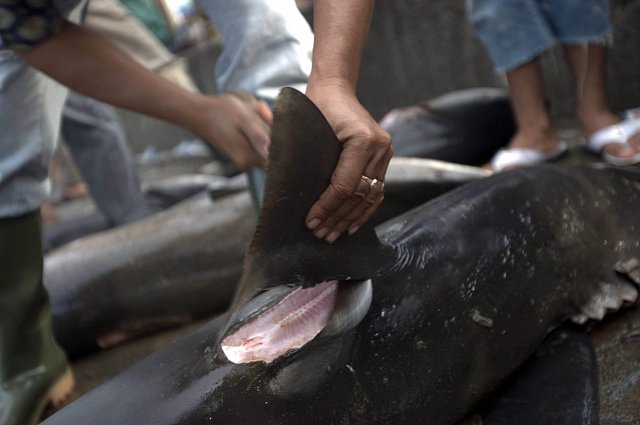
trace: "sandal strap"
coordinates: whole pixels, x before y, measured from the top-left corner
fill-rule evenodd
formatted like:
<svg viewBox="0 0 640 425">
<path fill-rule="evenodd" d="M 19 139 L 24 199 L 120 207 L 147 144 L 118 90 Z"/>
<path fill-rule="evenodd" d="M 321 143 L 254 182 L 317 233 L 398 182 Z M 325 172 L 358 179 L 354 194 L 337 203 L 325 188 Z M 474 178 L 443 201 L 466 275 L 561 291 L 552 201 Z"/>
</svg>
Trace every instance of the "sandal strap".
<svg viewBox="0 0 640 425">
<path fill-rule="evenodd" d="M 566 152 L 567 148 L 566 142 L 560 141 L 557 149 L 550 153 L 545 153 L 537 150 L 522 148 L 505 148 L 501 149 L 495 154 L 490 163 L 491 168 L 497 172 L 504 170 L 506 168 L 520 166 L 537 164 L 552 160 Z"/>
<path fill-rule="evenodd" d="M 640 119 L 630 118 L 616 124 L 601 129 L 592 134 L 588 139 L 587 147 L 595 153 L 600 153 L 606 145 L 614 143 L 623 144 L 628 143 L 629 139 L 640 132 Z"/>
<path fill-rule="evenodd" d="M 543 161 L 544 156 L 541 152 L 529 149 L 513 148 L 508 149 L 500 149 L 493 157 L 490 164 L 495 171 L 501 171 L 506 168 L 514 166 L 537 163 Z"/>
</svg>

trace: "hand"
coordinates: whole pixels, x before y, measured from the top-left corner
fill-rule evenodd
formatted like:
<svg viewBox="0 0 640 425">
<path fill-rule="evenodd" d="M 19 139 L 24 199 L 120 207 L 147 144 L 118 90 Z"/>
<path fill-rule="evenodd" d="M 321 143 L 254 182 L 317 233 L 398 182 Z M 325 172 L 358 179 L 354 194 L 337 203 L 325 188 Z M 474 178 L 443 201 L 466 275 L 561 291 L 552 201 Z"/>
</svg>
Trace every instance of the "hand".
<svg viewBox="0 0 640 425">
<path fill-rule="evenodd" d="M 383 183 L 388 165 L 393 154 L 390 137 L 373 119 L 357 100 L 351 91 L 340 87 L 314 86 L 310 85 L 306 93 L 325 116 L 342 144 L 342 151 L 330 184 L 310 210 L 305 220 L 307 227 L 313 231 L 315 236 L 332 243 L 346 231 L 352 235 L 371 217 L 384 198 Z"/>
<path fill-rule="evenodd" d="M 272 112 L 266 103 L 258 100 L 245 93 L 228 93 L 212 97 L 203 96 L 201 107 L 193 113 L 199 115 L 193 119 L 196 123 L 193 130 L 214 147 L 229 157 L 239 170 L 244 171 L 254 166 L 264 167 L 270 143 L 270 127 L 272 123 Z"/>
</svg>

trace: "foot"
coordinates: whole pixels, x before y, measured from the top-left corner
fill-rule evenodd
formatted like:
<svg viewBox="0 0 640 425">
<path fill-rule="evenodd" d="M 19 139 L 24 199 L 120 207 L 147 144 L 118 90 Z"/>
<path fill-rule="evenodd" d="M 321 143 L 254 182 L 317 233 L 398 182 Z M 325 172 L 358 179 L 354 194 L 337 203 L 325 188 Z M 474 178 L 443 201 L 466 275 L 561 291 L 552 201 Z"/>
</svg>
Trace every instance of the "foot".
<svg viewBox="0 0 640 425">
<path fill-rule="evenodd" d="M 640 154 L 640 130 L 629 138 L 625 144 L 624 138 L 620 138 L 620 142 L 613 141 L 604 145 L 600 152 L 603 156 L 607 155 L 612 158 L 622 163 L 627 161 L 631 161 Z M 620 119 L 615 115 L 609 112 L 601 112 L 603 113 L 579 114 L 579 116 L 585 136 L 589 140 L 600 131 L 620 123 Z M 640 120 L 640 118 L 636 118 L 630 117 L 630 118 Z"/>
<path fill-rule="evenodd" d="M 518 130 L 506 148 L 499 151 L 494 157 L 490 163 L 484 165 L 483 168 L 491 170 L 495 172 L 507 170 L 523 166 L 536 164 L 554 158 L 564 151 L 564 146 L 558 139 L 554 132 L 549 128 Z M 508 153 L 509 157 L 505 157 Z"/>
<path fill-rule="evenodd" d="M 71 395 L 74 387 L 74 380 L 71 370 L 66 366 L 60 371 L 48 370 L 44 364 L 12 380 L 3 382 L 0 391 L 0 396 L 3 400 L 2 409 L 0 409 L 0 424 L 5 425 L 36 425 L 40 422 L 45 411 L 51 412 L 60 408 Z"/>
</svg>

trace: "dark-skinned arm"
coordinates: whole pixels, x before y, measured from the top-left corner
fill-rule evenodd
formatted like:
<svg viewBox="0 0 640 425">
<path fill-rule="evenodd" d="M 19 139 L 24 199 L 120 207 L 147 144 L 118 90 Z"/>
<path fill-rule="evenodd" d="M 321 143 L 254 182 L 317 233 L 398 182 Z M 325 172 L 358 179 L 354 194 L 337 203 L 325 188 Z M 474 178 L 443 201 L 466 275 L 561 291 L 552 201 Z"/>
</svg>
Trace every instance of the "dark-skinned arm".
<svg viewBox="0 0 640 425">
<path fill-rule="evenodd" d="M 16 52 L 24 61 L 68 87 L 78 92 L 116 106 L 128 109 L 179 125 L 199 135 L 230 158 L 242 170 L 256 165 L 262 166 L 267 155 L 271 114 L 267 106 L 260 102 L 248 102 L 232 95 L 206 96 L 186 91 L 137 64 L 98 33 L 65 21 L 59 32 L 34 46 Z"/>
<path fill-rule="evenodd" d="M 390 137 L 375 121 L 358 101 L 355 92 L 361 57 L 373 11 L 374 0 L 316 0 L 314 7 L 314 22 L 315 38 L 313 56 L 313 66 L 307 90 L 307 94 L 324 114 L 342 144 L 342 150 L 339 161 L 329 186 L 310 210 L 305 222 L 317 237 L 331 243 L 346 232 L 353 234 L 369 219 L 383 200 L 383 191 L 380 184 L 372 184 L 373 179 L 382 182 L 393 153 Z"/>
</svg>

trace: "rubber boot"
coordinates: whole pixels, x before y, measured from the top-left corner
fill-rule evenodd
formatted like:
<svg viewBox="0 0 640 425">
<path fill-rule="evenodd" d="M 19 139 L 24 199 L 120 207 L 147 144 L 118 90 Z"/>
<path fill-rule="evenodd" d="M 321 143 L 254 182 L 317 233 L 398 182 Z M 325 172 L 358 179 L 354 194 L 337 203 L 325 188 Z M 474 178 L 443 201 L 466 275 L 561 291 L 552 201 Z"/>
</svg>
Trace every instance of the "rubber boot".
<svg viewBox="0 0 640 425">
<path fill-rule="evenodd" d="M 42 283 L 43 260 L 40 230 L 40 216 L 37 212 L 15 218 L 0 219 L 0 425 L 33 425 L 37 424 L 45 408 L 50 404 L 57 408 L 73 390 L 73 378 L 64 353 L 53 340 L 50 308 L 47 294 Z"/>
</svg>

